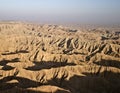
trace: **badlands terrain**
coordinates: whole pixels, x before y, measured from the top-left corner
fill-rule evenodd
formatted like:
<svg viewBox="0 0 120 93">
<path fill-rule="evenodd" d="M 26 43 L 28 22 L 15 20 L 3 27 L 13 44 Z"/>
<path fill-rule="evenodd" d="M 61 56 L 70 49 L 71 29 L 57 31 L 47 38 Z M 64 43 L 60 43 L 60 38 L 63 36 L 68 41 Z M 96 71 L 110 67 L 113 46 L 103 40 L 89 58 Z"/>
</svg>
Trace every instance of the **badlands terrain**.
<svg viewBox="0 0 120 93">
<path fill-rule="evenodd" d="M 102 28 L 88 28 L 90 29 L 81 28 L 77 29 L 55 25 L 42 25 L 26 23 L 16 22 L 0 22 L 0 93 L 120 93 L 120 27 Z"/>
</svg>

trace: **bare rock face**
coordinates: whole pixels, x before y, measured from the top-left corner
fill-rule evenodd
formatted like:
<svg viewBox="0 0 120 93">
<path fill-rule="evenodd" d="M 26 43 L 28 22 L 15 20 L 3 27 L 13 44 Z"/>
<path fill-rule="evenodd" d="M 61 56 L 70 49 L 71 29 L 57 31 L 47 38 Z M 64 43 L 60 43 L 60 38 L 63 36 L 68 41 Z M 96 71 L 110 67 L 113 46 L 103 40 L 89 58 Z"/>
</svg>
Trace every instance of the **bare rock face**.
<svg viewBox="0 0 120 93">
<path fill-rule="evenodd" d="M 71 29 L 71 28 L 54 25 L 42 25 L 23 23 L 17 22 L 19 23 L 11 22 L 1 22 L 0 25 L 0 93 L 119 93 L 120 91 L 120 28 L 93 29 L 89 30 L 85 29 L 82 31 L 79 29 Z"/>
</svg>

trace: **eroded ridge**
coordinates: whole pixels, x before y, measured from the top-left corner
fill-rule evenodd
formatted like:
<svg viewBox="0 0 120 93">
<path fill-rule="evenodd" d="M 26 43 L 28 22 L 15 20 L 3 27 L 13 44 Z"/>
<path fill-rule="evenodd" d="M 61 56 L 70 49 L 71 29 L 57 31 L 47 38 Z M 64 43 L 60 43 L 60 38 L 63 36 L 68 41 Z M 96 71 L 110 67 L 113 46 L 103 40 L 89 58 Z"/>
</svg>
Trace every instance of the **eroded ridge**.
<svg viewBox="0 0 120 93">
<path fill-rule="evenodd" d="M 74 29 L 69 27 L 65 27 L 56 25 L 42 25 L 26 23 L 16 22 L 1 22 L 0 25 L 0 93 L 20 92 L 21 93 L 25 92 L 30 93 L 97 93 L 113 93 L 120 92 L 120 62 L 120 28 L 107 28 L 85 29 Z"/>
</svg>

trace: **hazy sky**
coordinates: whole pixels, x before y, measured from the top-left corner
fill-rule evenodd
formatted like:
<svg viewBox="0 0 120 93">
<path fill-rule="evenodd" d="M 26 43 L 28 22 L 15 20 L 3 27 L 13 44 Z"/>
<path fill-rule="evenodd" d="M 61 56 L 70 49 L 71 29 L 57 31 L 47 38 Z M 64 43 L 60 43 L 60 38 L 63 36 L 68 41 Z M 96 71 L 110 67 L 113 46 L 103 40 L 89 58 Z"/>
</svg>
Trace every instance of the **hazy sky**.
<svg viewBox="0 0 120 93">
<path fill-rule="evenodd" d="M 71 23 L 75 24 L 84 23 L 92 23 L 90 24 L 98 23 L 96 24 L 102 23 L 111 24 L 120 23 L 120 0 L 0 0 L 0 20 L 7 20 L 30 21 L 38 22 L 43 23 Z"/>
</svg>

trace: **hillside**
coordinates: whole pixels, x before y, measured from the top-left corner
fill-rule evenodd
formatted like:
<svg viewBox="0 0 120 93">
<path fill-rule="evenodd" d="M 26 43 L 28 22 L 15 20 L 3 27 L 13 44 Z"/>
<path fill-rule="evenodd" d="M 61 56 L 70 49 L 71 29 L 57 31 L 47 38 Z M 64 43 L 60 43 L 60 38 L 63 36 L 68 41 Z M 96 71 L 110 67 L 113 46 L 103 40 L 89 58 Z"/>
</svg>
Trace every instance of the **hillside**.
<svg viewBox="0 0 120 93">
<path fill-rule="evenodd" d="M 55 25 L 42 25 L 26 23 L 16 22 L 1 22 L 0 25 L 0 93 L 119 93 L 120 91 L 120 28 L 110 28 L 82 29 L 76 29 Z"/>
</svg>

